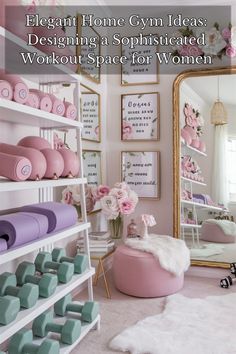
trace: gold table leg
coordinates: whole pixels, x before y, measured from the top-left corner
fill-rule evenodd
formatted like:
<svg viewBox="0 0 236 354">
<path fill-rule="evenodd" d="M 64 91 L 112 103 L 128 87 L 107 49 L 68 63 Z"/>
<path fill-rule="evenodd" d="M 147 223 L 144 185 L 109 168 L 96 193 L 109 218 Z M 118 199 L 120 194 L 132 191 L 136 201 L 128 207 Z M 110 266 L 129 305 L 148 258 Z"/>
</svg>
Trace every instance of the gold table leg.
<svg viewBox="0 0 236 354">
<path fill-rule="evenodd" d="M 111 296 L 109 287 L 106 277 L 104 269 L 102 262 L 101 260 L 101 270 L 103 275 L 105 287 L 106 290 L 107 298 L 111 299 Z"/>
<path fill-rule="evenodd" d="M 94 279 L 93 285 L 96 286 L 97 284 L 100 273 L 101 266 L 101 262 L 99 259 L 98 263 Z"/>
</svg>

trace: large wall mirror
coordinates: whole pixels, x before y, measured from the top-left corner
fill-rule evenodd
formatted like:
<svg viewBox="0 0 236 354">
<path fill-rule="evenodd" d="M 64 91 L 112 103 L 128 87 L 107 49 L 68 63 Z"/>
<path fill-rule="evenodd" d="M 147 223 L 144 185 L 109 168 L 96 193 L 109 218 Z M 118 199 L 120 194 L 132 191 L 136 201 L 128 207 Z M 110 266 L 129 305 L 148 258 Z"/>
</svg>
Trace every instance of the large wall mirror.
<svg viewBox="0 0 236 354">
<path fill-rule="evenodd" d="M 185 72 L 177 77 L 174 84 L 174 118 L 174 125 L 173 129 L 174 137 L 174 237 L 182 238 L 190 249 L 192 265 L 220 267 L 228 268 L 230 262 L 236 262 L 236 132 L 236 67 L 230 68 Z"/>
</svg>

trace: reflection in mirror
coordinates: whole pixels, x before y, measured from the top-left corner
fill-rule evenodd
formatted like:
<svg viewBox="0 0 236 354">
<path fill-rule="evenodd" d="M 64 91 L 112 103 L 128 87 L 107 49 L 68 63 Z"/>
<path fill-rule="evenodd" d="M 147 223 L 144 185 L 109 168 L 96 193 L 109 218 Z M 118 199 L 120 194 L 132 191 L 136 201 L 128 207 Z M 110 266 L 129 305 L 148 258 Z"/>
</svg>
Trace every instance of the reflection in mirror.
<svg viewBox="0 0 236 354">
<path fill-rule="evenodd" d="M 218 75 L 196 76 L 192 75 L 181 82 L 179 89 L 179 119 L 180 159 L 179 203 L 180 209 L 179 222 L 180 237 L 185 240 L 190 249 L 192 260 L 225 263 L 236 262 L 236 204 L 236 102 L 235 98 L 236 86 L 236 74 L 230 75 Z"/>
</svg>

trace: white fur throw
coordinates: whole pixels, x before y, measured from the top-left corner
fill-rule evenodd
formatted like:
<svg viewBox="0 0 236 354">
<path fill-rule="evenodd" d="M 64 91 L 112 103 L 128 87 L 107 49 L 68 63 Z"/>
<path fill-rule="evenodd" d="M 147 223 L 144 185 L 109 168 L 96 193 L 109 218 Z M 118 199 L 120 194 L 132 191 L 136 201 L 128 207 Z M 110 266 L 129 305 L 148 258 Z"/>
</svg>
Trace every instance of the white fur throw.
<svg viewBox="0 0 236 354">
<path fill-rule="evenodd" d="M 227 235 L 236 236 L 236 224 L 234 222 L 227 220 L 226 220 L 209 219 L 204 222 L 206 224 L 211 223 L 209 224 L 214 224 L 219 226 L 225 235 Z"/>
<path fill-rule="evenodd" d="M 114 338 L 110 343 L 110 348 L 124 352 L 128 352 L 132 354 L 236 354 L 235 328 L 236 310 L 236 293 L 220 296 L 211 296 L 204 299 L 196 298 L 194 299 L 185 297 L 179 294 L 173 295 L 167 298 L 167 302 L 164 311 L 160 314 L 149 317 L 126 329 Z"/>
<path fill-rule="evenodd" d="M 189 268 L 190 264 L 190 252 L 183 240 L 178 239 L 165 235 L 158 235 L 152 234 L 147 237 L 149 238 L 141 239 L 127 239 L 125 242 L 126 245 L 132 248 L 142 251 L 152 253 L 154 257 L 158 260 L 162 268 L 172 273 L 177 276 L 181 275 L 184 272 Z"/>
</svg>

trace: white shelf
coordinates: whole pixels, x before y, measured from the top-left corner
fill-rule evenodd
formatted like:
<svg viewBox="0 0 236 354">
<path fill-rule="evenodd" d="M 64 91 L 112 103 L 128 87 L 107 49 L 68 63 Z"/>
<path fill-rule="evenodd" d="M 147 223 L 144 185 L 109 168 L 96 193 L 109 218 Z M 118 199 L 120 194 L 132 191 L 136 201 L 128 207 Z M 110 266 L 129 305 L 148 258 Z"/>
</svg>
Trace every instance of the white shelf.
<svg viewBox="0 0 236 354">
<path fill-rule="evenodd" d="M 18 54 L 23 51 L 28 52 L 33 52 L 38 54 L 36 55 L 41 55 L 45 56 L 48 53 L 45 53 L 32 46 L 27 46 L 27 43 L 23 40 L 15 35 L 4 28 L 0 26 L 0 37 L 4 37 L 5 41 L 9 41 L 9 44 L 5 42 L 2 49 L 4 53 L 1 53 L 1 57 L 6 59 L 6 57 L 11 60 L 11 67 L 19 67 L 19 61 L 23 59 Z M 64 65 L 53 65 L 55 66 L 50 65 L 50 73 L 48 68 L 43 74 L 37 73 L 35 74 L 33 70 L 33 64 L 32 67 L 32 74 L 28 73 L 22 74 L 27 79 L 33 82 L 40 84 L 44 83 L 46 84 L 50 83 L 69 82 L 77 82 L 81 80 L 80 75 L 74 73 L 74 72 Z M 5 49 L 7 45 L 9 50 L 15 54 L 8 58 L 5 54 Z M 7 66 L 5 62 L 5 67 Z M 22 63 L 23 66 L 23 60 Z M 36 67 L 39 68 L 39 66 Z"/>
<path fill-rule="evenodd" d="M 205 157 L 207 157 L 207 154 L 203 152 L 202 152 L 199 150 L 190 146 L 191 145 L 188 145 L 182 141 L 181 144 L 182 146 L 192 151 L 193 152 Z"/>
<path fill-rule="evenodd" d="M 58 241 L 66 238 L 89 228 L 90 227 L 90 223 L 79 223 L 71 227 L 60 231 L 55 233 L 49 234 L 45 237 L 43 237 L 33 242 L 8 250 L 4 252 L 0 252 L 0 265 L 6 263 L 24 255 L 28 254 L 37 250 L 40 248 Z"/>
<path fill-rule="evenodd" d="M 181 200 L 181 203 L 189 205 L 195 206 L 202 209 L 207 209 L 219 211 L 224 211 L 224 209 L 223 208 L 209 205 L 195 202 L 191 201 Z"/>
<path fill-rule="evenodd" d="M 80 337 L 71 345 L 67 345 L 60 342 L 60 354 L 69 354 L 84 338 L 89 332 L 91 330 L 97 328 L 99 328 L 100 324 L 100 315 L 98 315 L 95 320 L 91 323 L 88 323 L 82 322 L 82 328 Z M 62 318 L 54 316 L 54 322 L 59 323 L 64 323 L 66 319 L 72 318 L 75 319 L 79 319 L 80 317 L 79 315 L 74 313 L 69 313 L 71 314 Z M 47 337 L 46 338 L 56 340 L 60 340 L 60 335 L 58 335 L 54 333 L 49 333 Z M 45 338 L 38 338 L 34 337 L 34 339 L 33 343 L 39 345 Z"/>
<path fill-rule="evenodd" d="M 78 121 L 63 117 L 34 108 L 11 101 L 3 99 L 0 99 L 0 121 L 3 121 L 9 123 L 19 124 L 49 129 L 58 129 L 62 128 L 73 129 L 75 128 L 80 129 L 84 126 L 82 123 Z"/>
<path fill-rule="evenodd" d="M 0 192 L 4 192 L 15 191 L 23 190 L 36 189 L 50 187 L 57 187 L 71 185 L 79 184 L 83 184 L 87 183 L 87 179 L 85 178 L 60 178 L 56 180 L 42 179 L 44 180 L 36 181 L 31 181 L 15 182 L 4 178 L 0 178 Z"/>
<path fill-rule="evenodd" d="M 206 186 L 206 184 L 205 183 L 194 180 L 181 176 L 181 179 L 185 181 L 194 183 L 199 185 Z"/>
<path fill-rule="evenodd" d="M 184 228 L 191 228 L 192 229 L 193 228 L 197 229 L 203 227 L 201 225 L 193 224 L 181 224 L 180 226 Z"/>
<path fill-rule="evenodd" d="M 71 292 L 76 288 L 93 276 L 95 272 L 94 268 L 92 268 L 80 275 L 74 275 L 72 279 L 69 283 L 65 284 L 58 285 L 58 286 L 55 292 L 51 297 L 44 299 L 40 298 L 36 304 L 33 308 L 27 309 L 20 311 L 16 319 L 8 325 L 4 326 L 0 326 L 0 344 L 7 340 L 7 339 L 13 335 L 19 330 L 24 327 L 32 321 L 38 316 L 45 311 L 50 308 L 58 301 L 66 295 Z"/>
</svg>

